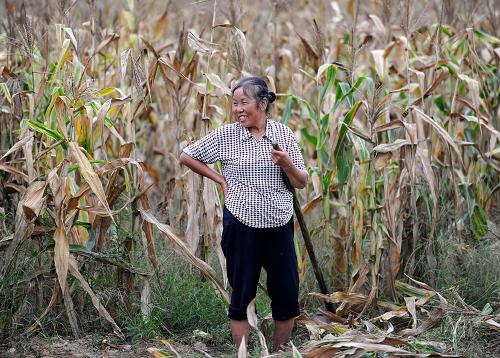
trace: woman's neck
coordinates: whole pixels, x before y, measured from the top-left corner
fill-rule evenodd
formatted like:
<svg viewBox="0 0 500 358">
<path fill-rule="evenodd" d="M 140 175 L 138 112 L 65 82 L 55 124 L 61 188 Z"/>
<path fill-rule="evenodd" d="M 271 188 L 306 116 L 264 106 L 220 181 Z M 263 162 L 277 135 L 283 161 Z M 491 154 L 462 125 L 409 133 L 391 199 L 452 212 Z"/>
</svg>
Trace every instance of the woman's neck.
<svg viewBox="0 0 500 358">
<path fill-rule="evenodd" d="M 249 130 L 251 134 L 258 138 L 260 138 L 265 132 L 267 124 L 267 117 L 265 116 L 263 116 L 261 120 L 254 126 L 248 127 Z"/>
</svg>

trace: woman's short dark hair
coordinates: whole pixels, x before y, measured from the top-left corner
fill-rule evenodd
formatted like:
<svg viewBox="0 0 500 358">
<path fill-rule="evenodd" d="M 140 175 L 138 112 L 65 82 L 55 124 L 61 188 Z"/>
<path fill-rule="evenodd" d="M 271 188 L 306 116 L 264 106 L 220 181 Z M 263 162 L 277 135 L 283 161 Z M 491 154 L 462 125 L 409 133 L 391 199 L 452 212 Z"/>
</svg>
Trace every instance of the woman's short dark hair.
<svg viewBox="0 0 500 358">
<path fill-rule="evenodd" d="M 269 110 L 271 102 L 272 104 L 276 99 L 276 94 L 268 89 L 267 85 L 265 81 L 258 77 L 247 77 L 238 81 L 234 88 L 232 89 L 232 93 L 234 96 L 234 93 L 237 89 L 242 88 L 244 94 L 253 98 L 257 101 L 257 107 L 263 99 L 267 99 L 266 114 Z"/>
</svg>

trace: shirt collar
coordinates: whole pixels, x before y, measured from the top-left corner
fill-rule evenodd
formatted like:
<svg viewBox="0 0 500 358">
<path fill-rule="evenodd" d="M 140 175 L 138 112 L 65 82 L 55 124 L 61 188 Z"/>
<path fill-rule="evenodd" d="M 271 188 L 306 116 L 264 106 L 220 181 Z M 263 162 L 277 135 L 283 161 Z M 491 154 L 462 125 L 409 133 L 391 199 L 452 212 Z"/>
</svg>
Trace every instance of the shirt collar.
<svg viewBox="0 0 500 358">
<path fill-rule="evenodd" d="M 267 138 L 272 142 L 274 138 L 273 133 L 274 135 L 272 120 L 267 118 L 266 123 L 266 130 L 263 136 Z M 240 125 L 240 140 L 243 141 L 250 139 L 252 135 L 249 129 L 245 127 Z"/>
</svg>

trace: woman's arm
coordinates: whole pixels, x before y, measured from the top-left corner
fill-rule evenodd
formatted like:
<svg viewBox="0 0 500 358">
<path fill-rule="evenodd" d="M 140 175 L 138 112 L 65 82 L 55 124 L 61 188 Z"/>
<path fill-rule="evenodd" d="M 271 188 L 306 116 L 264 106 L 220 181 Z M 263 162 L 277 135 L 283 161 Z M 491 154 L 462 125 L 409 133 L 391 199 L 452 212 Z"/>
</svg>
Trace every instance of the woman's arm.
<svg viewBox="0 0 500 358">
<path fill-rule="evenodd" d="M 277 150 L 273 148 L 271 150 L 271 158 L 274 163 L 282 168 L 289 179 L 291 185 L 295 188 L 301 189 L 305 187 L 308 179 L 308 175 L 306 171 L 298 169 L 293 163 L 289 156 L 287 152 L 282 150 Z"/>
<path fill-rule="evenodd" d="M 208 166 L 204 163 L 184 153 L 182 153 L 179 159 L 181 163 L 185 165 L 189 168 L 196 173 L 208 178 L 221 185 L 225 198 L 227 195 L 227 184 L 225 178 L 214 170 Z"/>
</svg>

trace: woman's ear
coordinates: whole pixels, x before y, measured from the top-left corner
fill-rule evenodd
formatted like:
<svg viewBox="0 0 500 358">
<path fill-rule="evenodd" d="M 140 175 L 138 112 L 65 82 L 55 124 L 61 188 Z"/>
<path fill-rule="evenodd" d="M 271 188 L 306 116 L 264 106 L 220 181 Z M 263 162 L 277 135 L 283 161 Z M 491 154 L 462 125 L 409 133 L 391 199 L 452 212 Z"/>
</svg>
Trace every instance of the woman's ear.
<svg viewBox="0 0 500 358">
<path fill-rule="evenodd" d="M 265 111 L 267 107 L 268 103 L 269 102 L 265 99 L 262 99 L 259 103 L 259 108 L 261 111 Z"/>
</svg>

